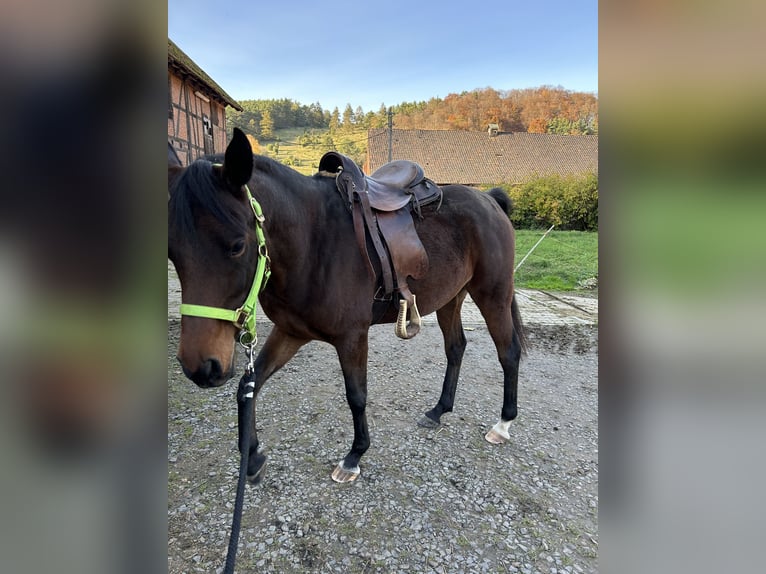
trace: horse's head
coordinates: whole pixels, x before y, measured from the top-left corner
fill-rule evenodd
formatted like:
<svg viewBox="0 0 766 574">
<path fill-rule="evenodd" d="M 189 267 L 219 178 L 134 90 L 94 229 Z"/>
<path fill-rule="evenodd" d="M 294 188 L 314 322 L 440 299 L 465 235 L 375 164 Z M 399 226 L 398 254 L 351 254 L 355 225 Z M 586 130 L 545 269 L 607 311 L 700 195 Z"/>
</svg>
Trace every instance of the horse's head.
<svg viewBox="0 0 766 574">
<path fill-rule="evenodd" d="M 244 134 L 235 128 L 232 140 L 227 148 L 222 166 L 203 160 L 197 160 L 185 169 L 179 166 L 169 153 L 169 187 L 168 256 L 174 264 L 181 283 L 183 303 L 235 310 L 243 303 L 251 287 L 258 257 L 253 211 L 250 207 L 243 186 L 251 179 L 253 163 L 252 149 Z M 237 329 L 231 321 L 183 315 L 181 321 L 181 335 L 177 356 L 187 377 L 201 387 L 221 386 L 232 376 Z"/>
</svg>

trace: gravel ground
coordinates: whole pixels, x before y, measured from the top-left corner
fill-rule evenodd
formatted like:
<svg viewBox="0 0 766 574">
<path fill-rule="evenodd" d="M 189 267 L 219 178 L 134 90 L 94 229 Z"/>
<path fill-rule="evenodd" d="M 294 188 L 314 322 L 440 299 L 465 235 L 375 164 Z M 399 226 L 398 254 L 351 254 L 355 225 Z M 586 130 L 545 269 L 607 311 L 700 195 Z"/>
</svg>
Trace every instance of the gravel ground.
<svg viewBox="0 0 766 574">
<path fill-rule="evenodd" d="M 468 343 L 453 413 L 444 416 L 441 428 L 427 431 L 414 422 L 438 400 L 445 362 L 439 328 L 431 322 L 412 341 L 397 340 L 390 325 L 372 327 L 370 338 L 368 419 L 372 445 L 361 461 L 362 475 L 354 484 L 338 485 L 329 478 L 333 467 L 348 452 L 353 432 L 335 351 L 327 344 L 311 343 L 267 383 L 258 398 L 258 428 L 269 459 L 263 484 L 246 490 L 237 572 L 433 572 L 444 573 L 505 572 L 597 572 L 598 539 L 597 335 L 595 327 L 557 329 L 530 325 L 531 351 L 521 364 L 519 416 L 511 427 L 511 442 L 501 446 L 488 445 L 482 436 L 498 419 L 502 396 L 502 373 L 484 324 L 466 324 Z M 184 378 L 174 357 L 178 340 L 178 320 L 169 317 L 168 372 L 168 572 L 219 572 L 226 554 L 239 462 L 236 441 L 235 383 L 203 391 Z M 264 318 L 259 320 L 259 335 L 263 340 L 272 325 Z"/>
<path fill-rule="evenodd" d="M 559 312 L 561 324 L 551 324 L 550 315 L 529 308 L 527 328 L 531 351 L 522 361 L 519 385 L 519 417 L 511 424 L 511 442 L 497 447 L 484 442 L 483 435 L 497 421 L 502 401 L 502 374 L 493 344 L 476 308 L 468 299 L 463 315 L 468 342 L 453 412 L 442 417 L 442 426 L 434 431 L 417 426 L 416 420 L 437 401 L 446 364 L 441 334 L 432 316 L 425 317 L 422 331 L 410 342 L 396 338 L 391 324 L 371 328 L 370 340 L 367 413 L 372 445 L 361 461 L 362 475 L 353 484 L 337 485 L 329 474 L 350 447 L 353 431 L 337 357 L 331 346 L 316 342 L 304 346 L 289 364 L 269 380 L 258 397 L 258 433 L 269 459 L 262 484 L 247 487 L 236 572 L 435 572 L 439 573 L 510 572 L 596 572 L 598 543 L 597 326 L 574 324 Z M 179 332 L 177 309 L 181 294 L 175 273 L 169 265 L 168 400 L 168 573 L 221 572 L 227 549 L 239 462 L 236 440 L 236 383 L 205 391 L 185 379 L 175 358 Z M 272 325 L 259 309 L 258 332 L 263 341 Z"/>
</svg>

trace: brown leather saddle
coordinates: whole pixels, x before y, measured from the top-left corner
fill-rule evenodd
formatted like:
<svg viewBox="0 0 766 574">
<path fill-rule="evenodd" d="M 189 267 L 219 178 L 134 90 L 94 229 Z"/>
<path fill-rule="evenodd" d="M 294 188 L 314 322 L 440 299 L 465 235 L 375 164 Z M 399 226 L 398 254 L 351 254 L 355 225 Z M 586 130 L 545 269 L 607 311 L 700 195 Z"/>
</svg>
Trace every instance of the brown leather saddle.
<svg viewBox="0 0 766 574">
<path fill-rule="evenodd" d="M 392 300 L 396 292 L 401 296 L 399 314 L 396 325 L 396 335 L 406 339 L 416 335 L 420 327 L 420 318 L 414 294 L 410 291 L 407 278 L 419 279 L 427 272 L 429 264 L 428 256 L 417 234 L 414 223 L 414 216 L 423 219 L 421 207 L 438 201 L 441 206 L 442 189 L 425 176 L 422 167 L 416 163 L 404 160 L 397 160 L 386 164 L 369 176 L 365 176 L 353 160 L 336 152 L 327 152 L 320 160 L 319 171 L 335 175 L 337 188 L 345 200 L 352 214 L 357 242 L 361 252 L 366 257 L 371 274 L 376 275 L 367 249 L 366 232 L 368 233 L 381 265 L 382 283 L 375 300 Z"/>
</svg>

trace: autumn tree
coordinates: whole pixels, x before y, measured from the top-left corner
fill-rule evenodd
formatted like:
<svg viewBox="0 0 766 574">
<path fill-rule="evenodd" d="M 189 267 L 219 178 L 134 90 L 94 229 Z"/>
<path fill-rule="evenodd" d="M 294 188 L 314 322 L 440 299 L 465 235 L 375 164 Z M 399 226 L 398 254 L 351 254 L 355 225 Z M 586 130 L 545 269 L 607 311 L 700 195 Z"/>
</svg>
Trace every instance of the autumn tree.
<svg viewBox="0 0 766 574">
<path fill-rule="evenodd" d="M 394 115 L 394 126 L 398 129 L 443 129 L 485 131 L 489 123 L 498 124 L 502 132 L 525 132 L 587 135 L 598 133 L 598 96 L 591 93 L 569 91 L 560 86 L 541 86 L 536 88 L 497 90 L 489 87 L 449 94 L 444 99 L 436 97 L 420 102 L 403 102 L 392 107 Z M 360 105 L 354 109 L 350 103 L 346 105 L 342 116 L 337 107 L 331 112 L 322 108 L 319 102 L 306 106 L 292 100 L 284 98 L 273 100 L 244 100 L 239 102 L 243 110 L 227 110 L 227 132 L 231 138 L 231 129 L 235 126 L 252 135 L 264 139 L 273 139 L 275 130 L 291 127 L 298 127 L 348 131 L 358 128 L 382 128 L 388 125 L 388 108 L 382 103 L 378 112 L 365 114 Z"/>
<path fill-rule="evenodd" d="M 394 107 L 396 115 L 396 127 L 402 129 L 436 129 L 485 130 L 489 123 L 499 123 L 502 131 L 547 133 L 549 123 L 555 118 L 560 118 L 555 125 L 556 133 L 597 133 L 598 119 L 598 100 L 595 95 L 581 92 L 572 92 L 560 87 L 543 86 L 538 88 L 504 91 L 499 91 L 490 87 L 457 94 L 448 94 L 444 99 L 434 98 L 426 102 L 407 102 Z M 564 128 L 568 123 L 569 131 Z"/>
<path fill-rule="evenodd" d="M 250 134 L 246 134 L 246 137 L 250 144 L 253 153 L 260 153 L 260 145 L 258 141 L 254 136 Z"/>
<path fill-rule="evenodd" d="M 526 130 L 530 133 L 546 133 L 549 121 L 546 118 L 538 117 L 531 119 Z"/>
<path fill-rule="evenodd" d="M 274 136 L 274 122 L 270 112 L 267 110 L 263 112 L 260 123 L 260 134 L 263 139 L 272 139 Z"/>
</svg>

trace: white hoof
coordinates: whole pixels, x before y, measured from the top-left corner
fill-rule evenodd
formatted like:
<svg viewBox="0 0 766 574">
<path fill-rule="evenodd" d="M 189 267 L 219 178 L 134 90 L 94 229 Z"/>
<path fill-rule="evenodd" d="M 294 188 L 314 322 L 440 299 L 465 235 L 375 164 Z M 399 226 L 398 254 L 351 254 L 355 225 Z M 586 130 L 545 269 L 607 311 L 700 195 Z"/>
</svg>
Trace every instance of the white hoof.
<svg viewBox="0 0 766 574">
<path fill-rule="evenodd" d="M 342 460 L 332 472 L 332 479 L 338 483 L 346 483 L 355 481 L 360 475 L 360 468 L 357 466 L 350 469 L 345 468 Z"/>
<path fill-rule="evenodd" d="M 484 438 L 488 442 L 492 444 L 502 444 L 508 441 L 510 437 L 508 430 L 510 426 L 510 421 L 499 421 L 494 427 L 487 432 Z"/>
</svg>

